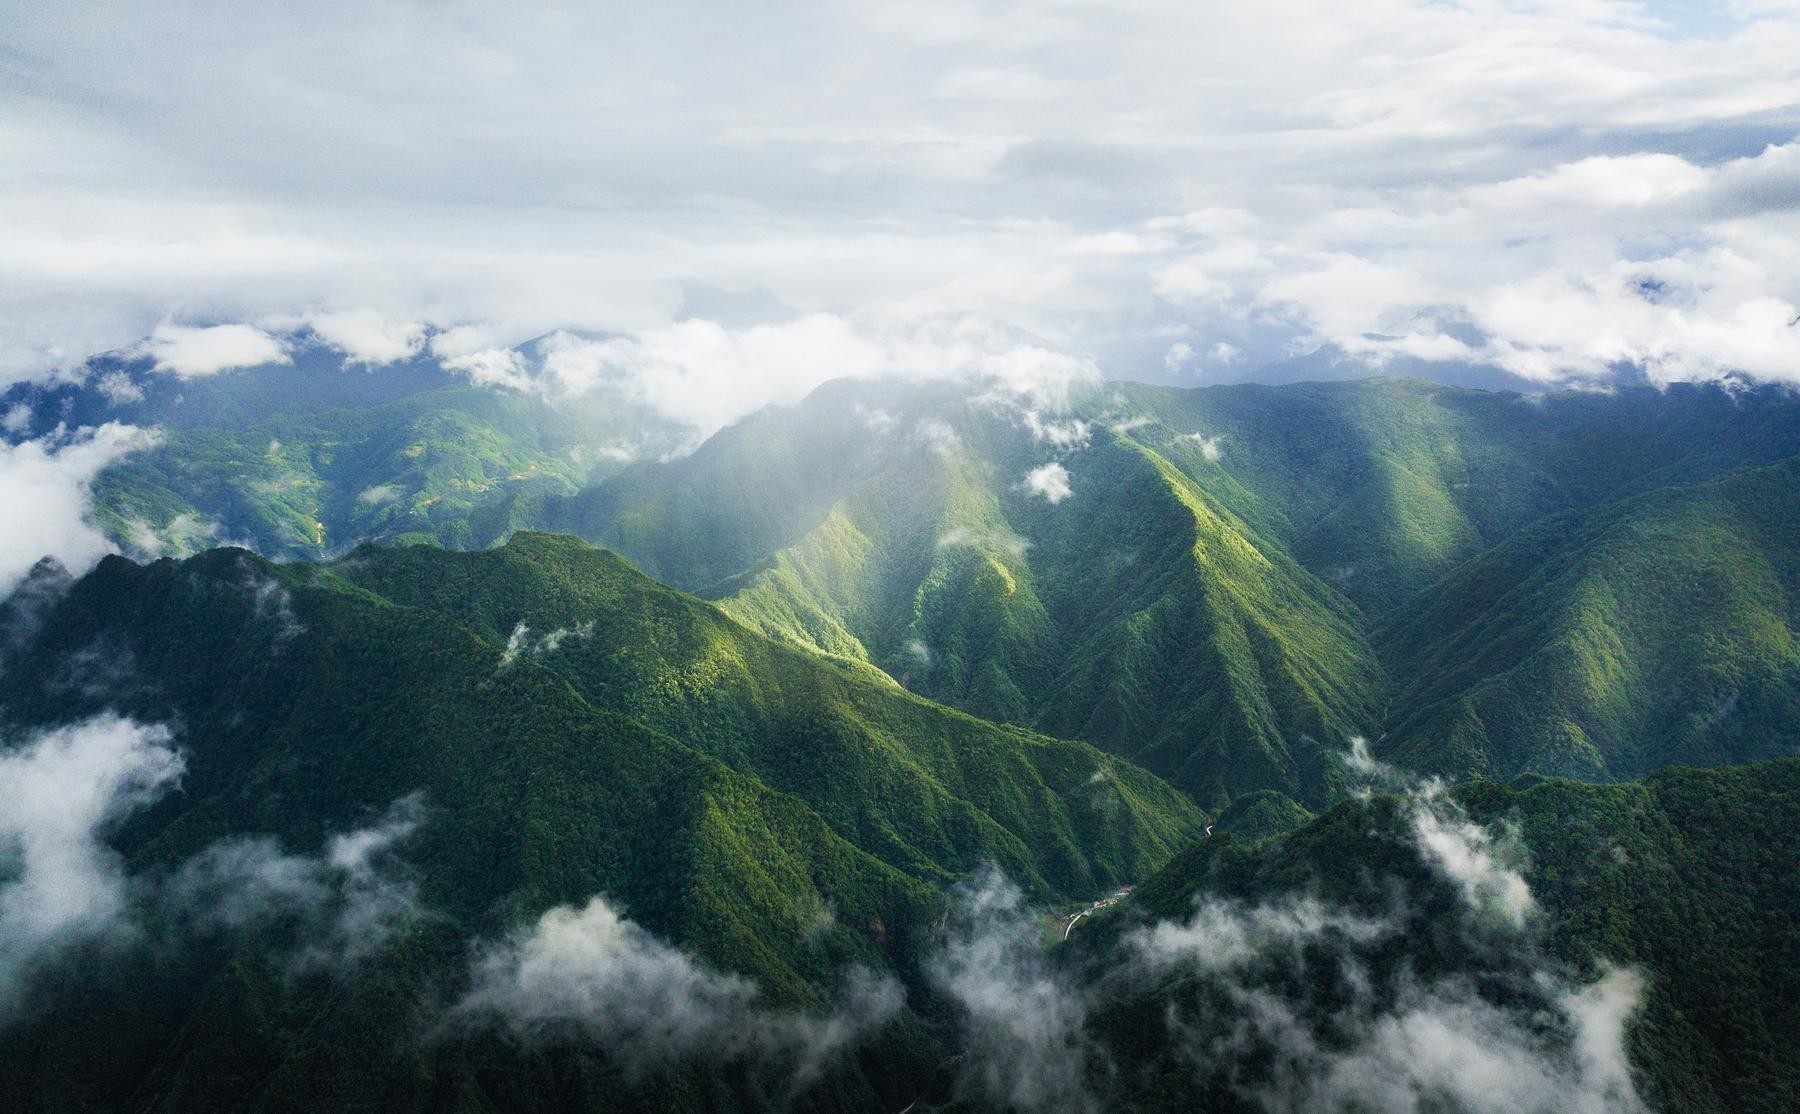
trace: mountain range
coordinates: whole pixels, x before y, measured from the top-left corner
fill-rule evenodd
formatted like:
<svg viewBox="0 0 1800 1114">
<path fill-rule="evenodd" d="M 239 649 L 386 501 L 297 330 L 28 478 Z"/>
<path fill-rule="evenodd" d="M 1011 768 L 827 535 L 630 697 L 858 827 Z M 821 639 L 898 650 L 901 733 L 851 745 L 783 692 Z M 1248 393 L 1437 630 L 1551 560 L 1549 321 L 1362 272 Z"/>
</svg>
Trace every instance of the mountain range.
<svg viewBox="0 0 1800 1114">
<path fill-rule="evenodd" d="M 112 418 L 160 428 L 160 443 L 115 462 L 92 482 L 93 517 L 123 553 L 76 577 L 46 561 L 0 608 L 0 793 L 21 819 L 0 822 L 0 1102 L 18 1110 L 411 1109 L 1387 1108 L 1786 1109 L 1800 1090 L 1792 982 L 1800 729 L 1800 401 L 1778 389 L 1640 388 L 1527 396 L 1398 379 L 1197 388 L 841 380 L 703 437 L 618 390 L 567 398 L 453 382 L 424 361 L 369 372 L 310 353 L 288 367 L 176 382 L 123 362 L 80 384 L 13 389 L 29 433 Z M 32 822 L 30 786 L 90 785 L 86 808 Z M 1477 1054 L 1502 1083 L 1484 1099 L 1445 1068 Z"/>
</svg>

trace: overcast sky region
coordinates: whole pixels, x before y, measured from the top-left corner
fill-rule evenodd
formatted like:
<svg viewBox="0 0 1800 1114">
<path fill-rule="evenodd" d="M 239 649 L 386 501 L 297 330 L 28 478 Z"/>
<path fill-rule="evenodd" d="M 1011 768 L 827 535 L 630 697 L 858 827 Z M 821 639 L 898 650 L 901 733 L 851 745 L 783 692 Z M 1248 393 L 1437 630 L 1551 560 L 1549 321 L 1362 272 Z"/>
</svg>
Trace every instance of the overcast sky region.
<svg viewBox="0 0 1800 1114">
<path fill-rule="evenodd" d="M 737 386 L 726 416 L 830 377 L 937 361 L 1047 359 L 1120 377 L 1218 383 L 1329 344 L 1376 369 L 1401 357 L 1486 364 L 1533 383 L 1800 377 L 1800 4 L 1762 0 L 1706 2 L 1325 0 L 814 4 L 131 3 L 0 1 L 0 383 L 76 373 L 91 354 L 129 348 L 182 375 L 285 359 L 293 337 L 330 345 L 373 367 L 426 349 L 480 380 L 507 383 L 509 346 L 559 329 L 620 344 L 590 358 L 634 362 L 686 390 L 723 365 Z"/>
</svg>

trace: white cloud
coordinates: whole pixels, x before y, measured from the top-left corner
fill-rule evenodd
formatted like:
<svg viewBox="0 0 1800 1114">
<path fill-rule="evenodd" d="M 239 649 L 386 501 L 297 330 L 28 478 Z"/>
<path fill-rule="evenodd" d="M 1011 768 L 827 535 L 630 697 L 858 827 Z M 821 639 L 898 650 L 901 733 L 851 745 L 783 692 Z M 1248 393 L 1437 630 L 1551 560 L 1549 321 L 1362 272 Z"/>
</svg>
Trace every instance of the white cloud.
<svg viewBox="0 0 1800 1114">
<path fill-rule="evenodd" d="M 1086 1032 L 1087 1004 L 1083 989 L 1060 976 L 1047 960 L 1037 917 L 1025 904 L 1021 892 L 996 872 L 987 869 L 960 890 L 946 939 L 929 968 L 929 976 L 960 1007 L 962 1035 L 957 1097 L 984 1106 L 1024 1111 L 1096 1112 L 1103 1108 L 1088 1081 L 1097 1050 Z"/>
<path fill-rule="evenodd" d="M 474 962 L 472 987 L 452 1011 L 462 1024 L 497 1024 L 525 1040 L 573 1030 L 595 1041 L 636 1071 L 657 1063 L 689 1059 L 766 1061 L 789 1069 L 796 1087 L 805 1085 L 831 1060 L 895 1017 L 904 1000 L 898 984 L 863 972 L 852 975 L 838 1007 L 822 1017 L 764 1005 L 753 982 L 704 967 L 622 915 L 602 897 L 594 897 L 584 907 L 555 906 L 533 924 L 481 952 Z"/>
<path fill-rule="evenodd" d="M 157 326 L 140 350 L 153 359 L 156 369 L 185 378 L 211 375 L 235 369 L 290 362 L 286 344 L 258 327 L 244 324 L 226 324 L 202 327 L 179 326 L 165 323 Z"/>
<path fill-rule="evenodd" d="M 86 517 L 90 483 L 106 466 L 129 453 L 153 446 L 159 439 L 156 431 L 110 422 L 96 428 L 86 428 L 70 433 L 60 429 L 39 438 L 10 445 L 0 442 L 0 501 L 6 506 L 11 526 L 0 539 L 0 596 L 11 591 L 37 560 L 51 555 L 79 576 L 111 548 L 105 537 Z"/>
<path fill-rule="evenodd" d="M 1487 830 L 1467 820 L 1442 800 L 1442 788 L 1432 783 L 1420 791 L 1413 820 L 1416 837 L 1429 860 L 1460 887 L 1468 903 L 1477 910 L 1499 916 L 1516 929 L 1522 929 L 1536 910 L 1535 900 L 1515 860 L 1523 854 L 1515 842 L 1500 842 Z"/>
<path fill-rule="evenodd" d="M 319 339 L 346 356 L 349 361 L 373 367 L 389 364 L 414 356 L 424 348 L 427 330 L 422 322 L 394 320 L 372 309 L 360 308 L 309 314 L 305 322 Z"/>
<path fill-rule="evenodd" d="M 587 620 L 568 627 L 556 628 L 534 638 L 530 629 L 522 620 L 515 625 L 502 652 L 498 667 L 499 672 L 508 669 L 522 656 L 537 658 L 546 656 L 557 651 L 570 638 L 585 642 L 593 636 L 594 621 Z"/>
<path fill-rule="evenodd" d="M 1021 558 L 1030 545 L 1028 540 L 1002 527 L 993 528 L 958 526 L 947 531 L 936 540 L 936 547 L 942 549 L 947 548 L 968 547 L 983 551 L 995 551 L 1016 559 Z"/>
<path fill-rule="evenodd" d="M 913 437 L 938 456 L 947 458 L 954 455 L 961 447 L 961 439 L 953 427 L 943 420 L 934 418 L 922 418 L 914 426 Z"/>
<path fill-rule="evenodd" d="M 285 923 L 294 933 L 288 962 L 295 971 L 347 971 L 380 949 L 403 920 L 417 911 L 416 885 L 397 853 L 421 828 L 425 820 L 424 794 L 413 793 L 396 801 L 374 825 L 330 836 L 319 855 L 291 855 L 271 837 L 234 838 L 214 844 L 186 862 L 169 883 L 161 898 L 203 931 L 240 931 L 253 927 Z"/>
<path fill-rule="evenodd" d="M 110 826 L 171 790 L 184 772 L 184 759 L 171 747 L 169 730 L 107 714 L 63 727 L 41 731 L 0 753 L 0 861 L 8 865 L 0 885 L 0 1015 L 18 1005 L 21 982 L 61 945 L 73 939 L 101 937 L 125 925 L 127 896 L 121 862 L 102 840 Z"/>
<path fill-rule="evenodd" d="M 1292 897 L 1271 903 L 1254 905 L 1217 899 L 1201 900 L 1189 921 L 1179 923 L 1164 921 L 1136 931 L 1126 938 L 1151 968 L 1191 967 L 1210 972 L 1243 967 L 1277 946 L 1289 946 L 1321 939 L 1334 939 L 1341 945 L 1364 945 L 1397 931 L 1393 920 L 1366 917 L 1330 908 L 1313 897 Z"/>
<path fill-rule="evenodd" d="M 430 321 L 433 351 L 484 381 L 519 387 L 542 369 L 513 366 L 509 347 L 562 328 L 589 338 L 543 388 L 616 378 L 703 429 L 873 357 L 885 367 L 959 364 L 957 331 L 1030 334 L 1031 344 L 986 345 L 991 374 L 1087 366 L 1136 377 L 1158 373 L 1166 327 L 1230 336 L 1248 365 L 1282 356 L 1291 342 L 1336 342 L 1371 364 L 1396 353 L 1511 362 L 1547 379 L 1601 375 L 1591 352 L 1460 329 L 1499 288 L 1576 284 L 1647 256 L 1732 252 L 1758 265 L 1761 277 L 1617 347 L 1654 357 L 1661 376 L 1706 377 L 1728 370 L 1791 381 L 1765 336 L 1736 348 L 1721 340 L 1762 304 L 1800 301 L 1793 167 L 1800 16 L 1780 5 L 1716 6 L 1662 23 L 1630 3 L 1464 4 L 1282 0 L 1256 6 L 1065 3 L 1050 14 L 1002 3 L 977 13 L 772 5 L 694 22 L 654 7 L 600 12 L 569 5 L 443 20 L 411 7 L 373 12 L 327 0 L 324 11 L 250 8 L 219 13 L 198 38 L 179 11 L 111 3 L 64 5 L 19 25 L 14 48 L 35 63 L 0 77 L 11 176 L 0 191 L 0 383 L 136 344 L 161 321 L 234 321 L 244 330 L 313 316 L 319 336 L 371 365 L 414 351 Z M 767 292 L 799 317 L 763 326 L 681 320 L 687 284 Z M 251 356 L 170 350 L 171 368 L 238 367 Z M 638 44 L 597 68 L 585 43 Z M 398 43 L 419 61 L 398 78 L 387 56 Z M 935 337 L 916 348 L 905 339 L 929 320 Z M 268 43 L 288 52 L 274 82 Z"/>
<path fill-rule="evenodd" d="M 377 484 L 364 489 L 358 493 L 357 498 L 358 502 L 368 505 L 377 506 L 388 504 L 393 502 L 403 494 L 402 489 L 394 484 Z"/>
<path fill-rule="evenodd" d="M 1035 439 L 1048 442 L 1054 450 L 1065 452 L 1085 447 L 1091 439 L 1092 425 L 1083 419 L 1072 419 L 1065 421 L 1045 420 L 1034 410 L 1027 410 L 1024 414 L 1025 423 Z"/>
<path fill-rule="evenodd" d="M 1068 470 L 1061 464 L 1052 462 L 1031 470 L 1025 477 L 1026 490 L 1041 497 L 1053 505 L 1059 503 L 1073 494 Z"/>
<path fill-rule="evenodd" d="M 1196 432 L 1185 435 L 1185 439 L 1196 443 L 1204 459 L 1210 462 L 1218 462 L 1222 456 L 1222 449 L 1223 435 L 1217 435 L 1209 436 L 1203 433 Z"/>
<path fill-rule="evenodd" d="M 145 395 L 141 387 L 135 383 L 126 371 L 115 369 L 98 376 L 94 382 L 95 388 L 115 406 L 131 402 L 142 401 Z"/>
</svg>

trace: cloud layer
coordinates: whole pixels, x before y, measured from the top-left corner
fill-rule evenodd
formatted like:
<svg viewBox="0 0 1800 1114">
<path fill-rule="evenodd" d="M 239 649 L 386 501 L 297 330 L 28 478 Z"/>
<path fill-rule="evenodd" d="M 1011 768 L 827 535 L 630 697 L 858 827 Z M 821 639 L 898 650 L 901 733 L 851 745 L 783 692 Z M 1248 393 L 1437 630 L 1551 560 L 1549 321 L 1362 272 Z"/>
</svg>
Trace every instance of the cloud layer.
<svg viewBox="0 0 1800 1114">
<path fill-rule="evenodd" d="M 521 381 L 512 344 L 569 329 L 549 377 L 559 388 L 619 376 L 703 428 L 818 379 L 953 357 L 907 338 L 969 320 L 1034 336 L 1036 348 L 1121 376 L 1216 379 L 1321 343 L 1373 366 L 1403 358 L 1479 361 L 1540 382 L 1612 376 L 1624 364 L 1653 379 L 1800 375 L 1795 162 L 1800 159 L 1800 15 L 1789 4 L 1670 5 L 1604 0 L 1565 4 L 1283 0 L 1251 7 L 1183 4 L 911 5 L 904 18 L 881 5 L 601 9 L 556 2 L 504 13 L 416 4 L 209 11 L 200 35 L 191 10 L 93 1 L 11 13 L 13 65 L 0 75 L 10 173 L 0 185 L 0 380 L 45 373 L 99 351 L 140 345 L 170 372 L 192 376 L 282 357 L 290 342 L 323 343 L 372 368 L 430 349 L 486 382 Z"/>
</svg>

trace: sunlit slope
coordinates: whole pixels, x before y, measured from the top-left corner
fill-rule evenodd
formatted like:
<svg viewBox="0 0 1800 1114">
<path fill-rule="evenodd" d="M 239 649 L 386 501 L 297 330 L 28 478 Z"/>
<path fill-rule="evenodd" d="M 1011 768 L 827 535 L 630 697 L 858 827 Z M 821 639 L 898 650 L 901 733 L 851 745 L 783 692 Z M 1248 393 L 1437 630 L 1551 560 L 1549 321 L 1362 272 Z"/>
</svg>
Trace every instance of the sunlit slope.
<svg viewBox="0 0 1800 1114">
<path fill-rule="evenodd" d="M 1061 505 L 1040 512 L 1044 591 L 1062 646 L 1057 675 L 1041 697 L 1036 723 L 1047 731 L 1089 738 L 1163 774 L 1203 800 L 1219 802 L 1240 793 L 1269 788 L 1316 800 L 1325 796 L 1323 754 L 1374 720 L 1385 679 L 1357 628 L 1354 608 L 1253 531 L 1159 455 L 1123 435 L 1108 432 L 1080 457 L 1083 488 Z"/>
<path fill-rule="evenodd" d="M 1054 455 L 1008 411 L 952 392 L 837 384 L 789 410 L 772 411 L 720 435 L 693 458 L 619 477 L 583 498 L 588 510 L 610 504 L 614 519 L 586 520 L 590 532 L 675 582 L 697 585 L 745 560 L 776 536 L 783 543 L 707 589 L 727 612 L 756 629 L 822 653 L 875 663 L 913 690 L 986 717 L 1091 741 L 1162 773 L 1206 803 L 1265 786 L 1315 798 L 1322 792 L 1317 748 L 1373 725 L 1383 681 L 1350 605 L 1164 458 L 1126 434 L 1089 423 L 1076 447 Z M 1075 478 L 1073 495 L 1051 504 L 1025 488 L 1022 477 L 1047 459 L 1062 459 Z M 780 510 L 750 513 L 755 529 L 741 526 L 753 499 Z M 701 538 L 696 558 L 681 559 L 683 537 Z M 822 463 L 840 456 L 854 467 L 831 472 Z M 639 532 L 660 540 L 640 549 Z M 752 476 L 768 488 L 751 497 Z"/>
<path fill-rule="evenodd" d="M 538 659 L 594 704 L 658 728 L 784 792 L 800 797 L 848 841 L 913 876 L 937 883 L 990 861 L 1044 893 L 1089 893 L 1143 876 L 1197 829 L 1198 815 L 1190 803 L 1155 778 L 1086 746 L 987 723 L 908 694 L 882 672 L 862 663 L 823 658 L 752 632 L 705 602 L 657 584 L 612 554 L 568 537 L 522 533 L 497 550 L 461 554 L 428 547 L 360 551 L 331 568 L 336 574 L 394 601 L 454 615 L 498 646 L 523 622 L 523 647 L 559 628 L 567 633 Z"/>
<path fill-rule="evenodd" d="M 1468 390 L 1415 380 L 1375 379 L 1354 382 L 1182 389 L 1125 384 L 1113 387 L 1116 413 L 1149 421 L 1132 435 L 1160 452 L 1315 574 L 1331 582 L 1371 614 L 1385 613 L 1471 557 L 1548 513 L 1597 504 L 1668 485 L 1693 483 L 1793 455 L 1800 444 L 1800 402 L 1779 388 L 1734 393 L 1714 388 L 1623 389 L 1607 394 L 1568 392 L 1536 397 Z"/>
<path fill-rule="evenodd" d="M 1800 649 L 1795 639 L 1800 597 L 1800 460 L 1792 459 L 1707 484 L 1674 488 L 1545 521 L 1465 565 L 1399 615 L 1378 638 L 1403 685 L 1383 753 L 1421 769 L 1506 776 L 1524 770 L 1601 779 L 1633 777 L 1668 763 L 1709 765 L 1797 753 L 1800 748 Z"/>
</svg>

